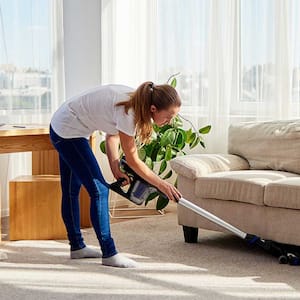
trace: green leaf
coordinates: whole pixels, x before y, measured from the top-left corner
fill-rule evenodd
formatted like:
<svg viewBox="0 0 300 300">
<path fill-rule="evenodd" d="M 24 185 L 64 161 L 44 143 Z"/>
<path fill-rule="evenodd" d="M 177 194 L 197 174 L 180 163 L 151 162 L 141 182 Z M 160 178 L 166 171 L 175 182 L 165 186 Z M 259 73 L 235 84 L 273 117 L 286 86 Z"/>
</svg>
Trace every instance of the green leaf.
<svg viewBox="0 0 300 300">
<path fill-rule="evenodd" d="M 202 141 L 200 141 L 200 145 L 204 148 L 205 148 L 205 143 Z"/>
<path fill-rule="evenodd" d="M 162 160 L 165 156 L 166 151 L 165 147 L 161 147 L 158 152 L 156 157 L 155 161 L 157 161 L 157 162 Z"/>
<path fill-rule="evenodd" d="M 159 133 L 163 134 L 163 133 L 169 129 L 170 129 L 174 128 L 170 125 L 168 124 L 166 125 L 162 126 L 164 127 L 159 127 L 160 129 L 159 128 Z"/>
<path fill-rule="evenodd" d="M 199 129 L 199 133 L 204 134 L 208 134 L 209 133 L 211 129 L 211 125 L 208 125 Z"/>
<path fill-rule="evenodd" d="M 144 161 L 146 157 L 146 152 L 145 148 L 142 148 L 138 149 L 138 155 L 141 160 Z"/>
<path fill-rule="evenodd" d="M 177 116 L 173 118 L 172 121 L 172 127 L 179 128 L 177 127 L 182 127 L 183 125 L 183 123 L 180 117 L 178 116 Z"/>
<path fill-rule="evenodd" d="M 171 169 L 163 178 L 164 180 L 170 178 L 171 177 L 173 173 Z"/>
<path fill-rule="evenodd" d="M 145 202 L 145 207 L 148 203 L 148 202 L 152 200 L 158 196 L 159 196 L 159 193 L 158 192 L 154 192 L 150 194 L 147 198 Z"/>
<path fill-rule="evenodd" d="M 164 159 L 161 163 L 159 171 L 159 174 L 158 175 L 162 174 L 165 170 L 167 167 L 167 161 L 165 160 Z"/>
<path fill-rule="evenodd" d="M 185 131 L 180 129 L 181 130 L 178 130 L 177 134 L 177 138 L 175 142 L 175 146 L 179 149 L 183 149 L 185 145 L 186 134 Z"/>
<path fill-rule="evenodd" d="M 153 124 L 153 128 L 156 133 L 160 131 L 160 128 L 157 124 Z"/>
<path fill-rule="evenodd" d="M 174 88 L 176 88 L 177 83 L 177 79 L 174 77 L 172 80 L 170 85 Z"/>
<path fill-rule="evenodd" d="M 152 159 L 151 158 L 147 156 L 145 160 L 145 163 L 152 171 L 154 166 Z"/>
<path fill-rule="evenodd" d="M 106 154 L 106 146 L 105 141 L 102 141 L 100 144 L 100 149 L 102 153 Z"/>
<path fill-rule="evenodd" d="M 178 150 L 175 148 L 173 148 L 171 149 L 172 157 L 176 157 L 177 155 Z"/>
<path fill-rule="evenodd" d="M 192 134 L 193 133 L 191 127 L 189 130 L 185 131 L 186 135 L 185 143 L 186 141 L 186 143 L 190 143 L 191 142 L 191 138 Z"/>
<path fill-rule="evenodd" d="M 151 154 L 151 157 L 152 161 L 156 161 L 157 155 L 159 151 L 161 148 L 160 144 L 158 143 L 156 143 Z"/>
<path fill-rule="evenodd" d="M 180 72 L 176 72 L 178 73 L 173 74 L 170 76 L 169 77 L 167 81 L 167 84 L 169 84 L 169 81 L 173 78 L 175 78 L 178 74 L 179 76 Z M 172 86 L 172 83 L 171 84 Z"/>
<path fill-rule="evenodd" d="M 194 142 L 190 144 L 190 149 L 192 149 L 198 145 L 201 139 L 199 137 L 195 137 L 197 138 L 193 141 Z"/>
<path fill-rule="evenodd" d="M 164 197 L 160 195 L 158 199 L 156 204 L 156 208 L 157 210 L 161 210 L 165 208 L 168 204 L 169 203 L 169 199 L 166 197 Z"/>
<path fill-rule="evenodd" d="M 196 134 L 197 133 L 193 132 L 192 133 L 190 136 L 189 142 L 190 148 L 191 146 L 194 142 L 196 138 Z"/>
<path fill-rule="evenodd" d="M 184 138 L 184 140 L 185 142 L 187 138 L 187 134 L 185 130 L 181 128 L 177 128 L 177 130 L 181 133 Z"/>
<path fill-rule="evenodd" d="M 171 147 L 167 147 L 165 155 L 165 160 L 168 161 L 172 158 L 172 148 Z"/>
<path fill-rule="evenodd" d="M 164 132 L 164 133 L 161 138 L 160 142 L 161 146 L 166 146 L 170 144 L 173 144 L 176 138 L 176 133 L 174 129 L 172 128 L 171 128 Z"/>
<path fill-rule="evenodd" d="M 149 156 L 150 157 L 154 148 L 154 147 L 156 143 L 156 141 L 155 143 L 154 141 L 150 143 L 143 146 L 143 148 L 144 148 L 146 152 L 146 156 Z"/>
<path fill-rule="evenodd" d="M 178 153 L 179 151 L 180 153 L 181 149 L 174 146 L 172 148 L 172 153 L 175 155 L 179 154 Z"/>
</svg>

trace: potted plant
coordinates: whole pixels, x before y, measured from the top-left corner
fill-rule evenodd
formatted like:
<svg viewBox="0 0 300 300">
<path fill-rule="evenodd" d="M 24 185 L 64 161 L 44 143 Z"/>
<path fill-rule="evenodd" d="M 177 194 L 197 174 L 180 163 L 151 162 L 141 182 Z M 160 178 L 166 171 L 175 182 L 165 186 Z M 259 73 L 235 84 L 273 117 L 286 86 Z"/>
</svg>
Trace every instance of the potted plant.
<svg viewBox="0 0 300 300">
<path fill-rule="evenodd" d="M 173 175 L 173 171 L 168 166 L 171 159 L 181 155 L 186 155 L 185 149 L 187 148 L 192 149 L 199 145 L 205 148 L 205 144 L 202 135 L 209 134 L 212 125 L 205 126 L 197 130 L 190 121 L 177 114 L 170 124 L 160 127 L 153 123 L 153 132 L 151 140 L 148 144 L 137 144 L 139 158 L 151 169 L 164 179 L 168 179 Z M 150 201 L 157 198 L 156 207 L 157 210 L 161 210 L 166 207 L 169 201 L 157 193 L 152 193 L 145 202 L 145 206 Z M 171 80 L 170 85 L 175 88 L 177 83 L 176 77 L 177 73 L 168 79 L 167 84 Z M 186 120 L 192 127 L 188 129 L 183 129 L 183 123 L 182 119 Z M 100 148 L 103 153 L 106 153 L 105 148 L 105 141 L 100 142 Z M 177 178 L 174 183 L 177 184 Z M 120 152 L 120 157 L 123 155 Z"/>
</svg>

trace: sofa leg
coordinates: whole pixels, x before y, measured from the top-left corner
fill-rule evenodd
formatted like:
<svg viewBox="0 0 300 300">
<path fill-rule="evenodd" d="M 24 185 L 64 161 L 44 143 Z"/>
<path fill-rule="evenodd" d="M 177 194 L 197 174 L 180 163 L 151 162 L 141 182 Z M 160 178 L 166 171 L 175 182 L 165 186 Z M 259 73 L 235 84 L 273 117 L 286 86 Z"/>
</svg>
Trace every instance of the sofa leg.
<svg viewBox="0 0 300 300">
<path fill-rule="evenodd" d="M 197 243 L 198 237 L 198 228 L 191 227 L 187 226 L 182 226 L 183 228 L 184 238 L 186 243 Z"/>
</svg>

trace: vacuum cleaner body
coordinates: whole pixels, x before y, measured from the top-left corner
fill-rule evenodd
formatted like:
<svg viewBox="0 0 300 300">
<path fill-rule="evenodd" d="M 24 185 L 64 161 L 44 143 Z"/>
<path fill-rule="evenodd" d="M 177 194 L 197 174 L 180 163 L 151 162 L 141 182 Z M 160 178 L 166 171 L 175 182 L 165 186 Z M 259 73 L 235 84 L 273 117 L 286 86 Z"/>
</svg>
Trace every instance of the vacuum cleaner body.
<svg viewBox="0 0 300 300">
<path fill-rule="evenodd" d="M 129 189 L 126 192 L 123 187 L 124 177 L 111 184 L 110 185 L 110 189 L 116 192 L 122 196 L 126 198 L 132 202 L 138 205 L 145 203 L 149 196 L 154 194 L 164 196 L 162 197 L 168 198 L 155 187 L 150 184 L 133 171 L 128 165 L 124 159 L 121 160 L 121 167 L 130 179 Z"/>
</svg>

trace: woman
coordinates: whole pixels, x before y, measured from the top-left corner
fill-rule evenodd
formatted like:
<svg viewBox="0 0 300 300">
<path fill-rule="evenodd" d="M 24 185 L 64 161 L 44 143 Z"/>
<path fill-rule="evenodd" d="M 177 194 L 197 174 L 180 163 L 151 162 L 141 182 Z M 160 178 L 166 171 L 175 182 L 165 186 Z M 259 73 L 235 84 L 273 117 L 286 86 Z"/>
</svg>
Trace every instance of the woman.
<svg viewBox="0 0 300 300">
<path fill-rule="evenodd" d="M 128 87 L 120 85 L 104 85 L 85 92 L 64 103 L 53 115 L 50 126 L 50 138 L 59 155 L 62 195 L 62 216 L 66 227 L 71 248 L 71 258 L 101 257 L 100 253 L 86 246 L 80 231 L 79 199 L 79 191 L 82 183 L 88 191 L 91 201 L 90 211 L 91 221 L 102 250 L 102 264 L 117 267 L 136 267 L 136 262 L 118 253 L 110 232 L 108 196 L 109 192 L 108 185 L 103 177 L 100 168 L 88 142 L 88 137 L 96 130 L 100 130 L 106 133 L 106 151 L 112 173 L 116 179 L 125 178 L 128 184 L 129 178 L 120 170 L 119 161 L 119 143 L 120 143 L 128 164 L 135 172 L 168 196 L 169 200 L 175 200 L 181 196 L 178 190 L 171 184 L 163 180 L 153 172 L 139 159 L 135 142 L 135 137 L 139 138 L 141 142 L 146 142 L 150 139 L 152 131 L 152 121 L 160 127 L 170 122 L 180 109 L 181 102 L 176 90 L 169 85 L 155 85 L 151 82 L 144 82 L 135 91 Z"/>
</svg>

